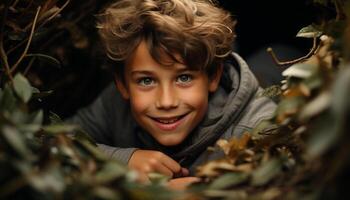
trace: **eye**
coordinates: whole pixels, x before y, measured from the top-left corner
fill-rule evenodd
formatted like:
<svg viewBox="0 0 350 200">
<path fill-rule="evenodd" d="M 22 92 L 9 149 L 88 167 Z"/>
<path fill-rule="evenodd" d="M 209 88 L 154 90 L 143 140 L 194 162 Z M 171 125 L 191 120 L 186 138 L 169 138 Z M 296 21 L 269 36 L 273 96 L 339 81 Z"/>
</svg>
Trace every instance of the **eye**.
<svg viewBox="0 0 350 200">
<path fill-rule="evenodd" d="M 187 83 L 191 81 L 192 81 L 193 78 L 192 75 L 187 74 L 183 74 L 177 77 L 177 82 L 182 83 Z"/>
<path fill-rule="evenodd" d="M 154 84 L 155 81 L 150 77 L 145 77 L 138 79 L 137 82 L 139 85 L 144 86 L 149 86 L 153 84 Z"/>
</svg>

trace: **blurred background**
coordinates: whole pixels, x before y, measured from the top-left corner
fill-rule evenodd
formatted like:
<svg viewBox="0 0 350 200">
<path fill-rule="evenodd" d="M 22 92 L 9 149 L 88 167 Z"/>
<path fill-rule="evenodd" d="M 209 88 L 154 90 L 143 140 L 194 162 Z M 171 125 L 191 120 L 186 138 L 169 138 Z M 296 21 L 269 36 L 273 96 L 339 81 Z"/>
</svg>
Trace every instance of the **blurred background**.
<svg viewBox="0 0 350 200">
<path fill-rule="evenodd" d="M 34 86 L 42 90 L 51 90 L 55 91 L 49 96 L 44 98 L 40 106 L 57 114 L 63 118 L 73 115 L 78 109 L 91 103 L 106 85 L 112 81 L 112 75 L 106 70 L 106 57 L 101 47 L 95 26 L 96 22 L 96 15 L 110 0 L 88 0 L 83 2 L 77 1 L 71 1 L 63 11 L 58 19 L 51 23 L 57 23 L 54 29 L 47 30 L 41 29 L 37 34 L 37 39 L 33 41 L 31 49 L 51 56 L 60 62 L 60 66 L 51 62 L 36 60 L 27 74 Z M 282 78 L 280 73 L 284 68 L 275 65 L 266 50 L 268 46 L 272 46 L 280 60 L 290 60 L 307 54 L 312 45 L 312 40 L 294 37 L 301 28 L 308 25 L 315 20 L 312 15 L 316 7 L 311 7 L 307 0 L 270 0 L 266 1 L 252 0 L 219 0 L 220 5 L 231 12 L 238 22 L 236 27 L 237 37 L 235 44 L 235 49 L 248 63 L 263 87 L 278 84 Z"/>
</svg>

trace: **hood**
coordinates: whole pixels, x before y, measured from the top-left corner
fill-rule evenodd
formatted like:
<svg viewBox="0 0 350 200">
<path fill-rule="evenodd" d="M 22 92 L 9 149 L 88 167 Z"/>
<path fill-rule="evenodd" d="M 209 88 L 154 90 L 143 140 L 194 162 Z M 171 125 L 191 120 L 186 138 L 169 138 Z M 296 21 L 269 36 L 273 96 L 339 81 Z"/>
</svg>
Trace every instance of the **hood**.
<svg viewBox="0 0 350 200">
<path fill-rule="evenodd" d="M 225 61 L 223 74 L 221 78 L 218 90 L 209 97 L 209 105 L 207 113 L 204 119 L 184 142 L 179 146 L 170 148 L 161 146 L 148 134 L 143 131 L 140 132 L 140 138 L 145 145 L 144 148 L 159 150 L 167 154 L 185 166 L 196 157 L 200 153 L 207 149 L 208 146 L 212 146 L 229 127 L 238 122 L 241 113 L 252 98 L 253 98 L 259 87 L 258 82 L 246 63 L 241 57 L 234 53 Z"/>
</svg>

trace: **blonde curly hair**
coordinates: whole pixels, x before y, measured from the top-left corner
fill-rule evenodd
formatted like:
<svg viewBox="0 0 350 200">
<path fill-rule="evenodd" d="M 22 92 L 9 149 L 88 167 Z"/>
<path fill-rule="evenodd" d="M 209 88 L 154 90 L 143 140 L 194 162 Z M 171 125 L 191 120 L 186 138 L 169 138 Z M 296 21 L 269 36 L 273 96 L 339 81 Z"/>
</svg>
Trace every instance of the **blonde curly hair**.
<svg viewBox="0 0 350 200">
<path fill-rule="evenodd" d="M 227 56 L 232 52 L 232 44 L 235 37 L 234 28 L 235 22 L 231 17 L 230 13 L 218 7 L 216 3 L 211 0 L 119 0 L 107 7 L 98 17 L 99 21 L 97 26 L 104 46 L 105 46 L 108 57 L 114 60 L 123 62 L 129 58 L 143 39 L 146 43 L 149 51 L 153 59 L 160 63 L 165 64 L 161 57 L 166 53 L 175 62 L 179 62 L 184 64 L 191 69 L 198 70 L 204 70 L 209 74 L 215 73 L 217 67 L 222 61 Z M 175 55 L 179 55 L 182 61 L 180 61 Z"/>
</svg>

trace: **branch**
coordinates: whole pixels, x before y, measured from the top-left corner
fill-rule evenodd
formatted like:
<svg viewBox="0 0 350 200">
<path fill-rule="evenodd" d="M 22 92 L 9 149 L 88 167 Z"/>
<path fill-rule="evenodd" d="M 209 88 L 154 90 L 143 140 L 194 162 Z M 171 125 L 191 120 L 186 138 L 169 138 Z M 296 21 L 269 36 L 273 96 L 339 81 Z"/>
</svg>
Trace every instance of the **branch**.
<svg viewBox="0 0 350 200">
<path fill-rule="evenodd" d="M 5 3 L 4 11 L 2 19 L 0 26 L 0 54 L 1 62 L 4 66 L 5 67 L 5 71 L 7 75 L 11 82 L 13 81 L 13 78 L 11 73 L 10 68 L 8 61 L 7 55 L 4 49 L 4 32 L 5 22 L 7 17 L 8 11 L 10 5 L 10 1 L 7 1 L 6 5 Z"/>
<path fill-rule="evenodd" d="M 39 29 L 43 26 L 49 21 L 53 19 L 55 17 L 67 6 L 70 1 L 71 0 L 67 0 L 65 4 L 61 6 L 61 8 L 55 12 L 52 16 L 47 19 L 46 21 L 39 25 L 38 29 Z M 24 40 L 23 40 L 15 46 L 8 51 L 8 54 L 12 53 L 15 50 L 19 47 L 23 45 L 28 39 Z M 26 30 L 33 24 L 29 24 L 28 26 L 23 29 Z"/>
<path fill-rule="evenodd" d="M 287 65 L 291 65 L 302 61 L 309 58 L 310 57 L 314 54 L 317 49 L 317 36 L 313 37 L 313 46 L 312 48 L 307 55 L 304 56 L 290 61 L 281 61 L 279 60 L 271 47 L 267 48 L 267 52 L 271 55 L 276 65 L 281 66 Z"/>
<path fill-rule="evenodd" d="M 39 6 L 37 9 L 37 10 L 33 23 L 32 27 L 28 40 L 27 44 L 24 51 L 20 57 L 17 61 L 11 68 L 11 73 L 13 73 L 16 69 L 20 63 L 26 55 L 28 51 L 30 45 L 33 37 L 36 24 L 41 7 Z"/>
</svg>

